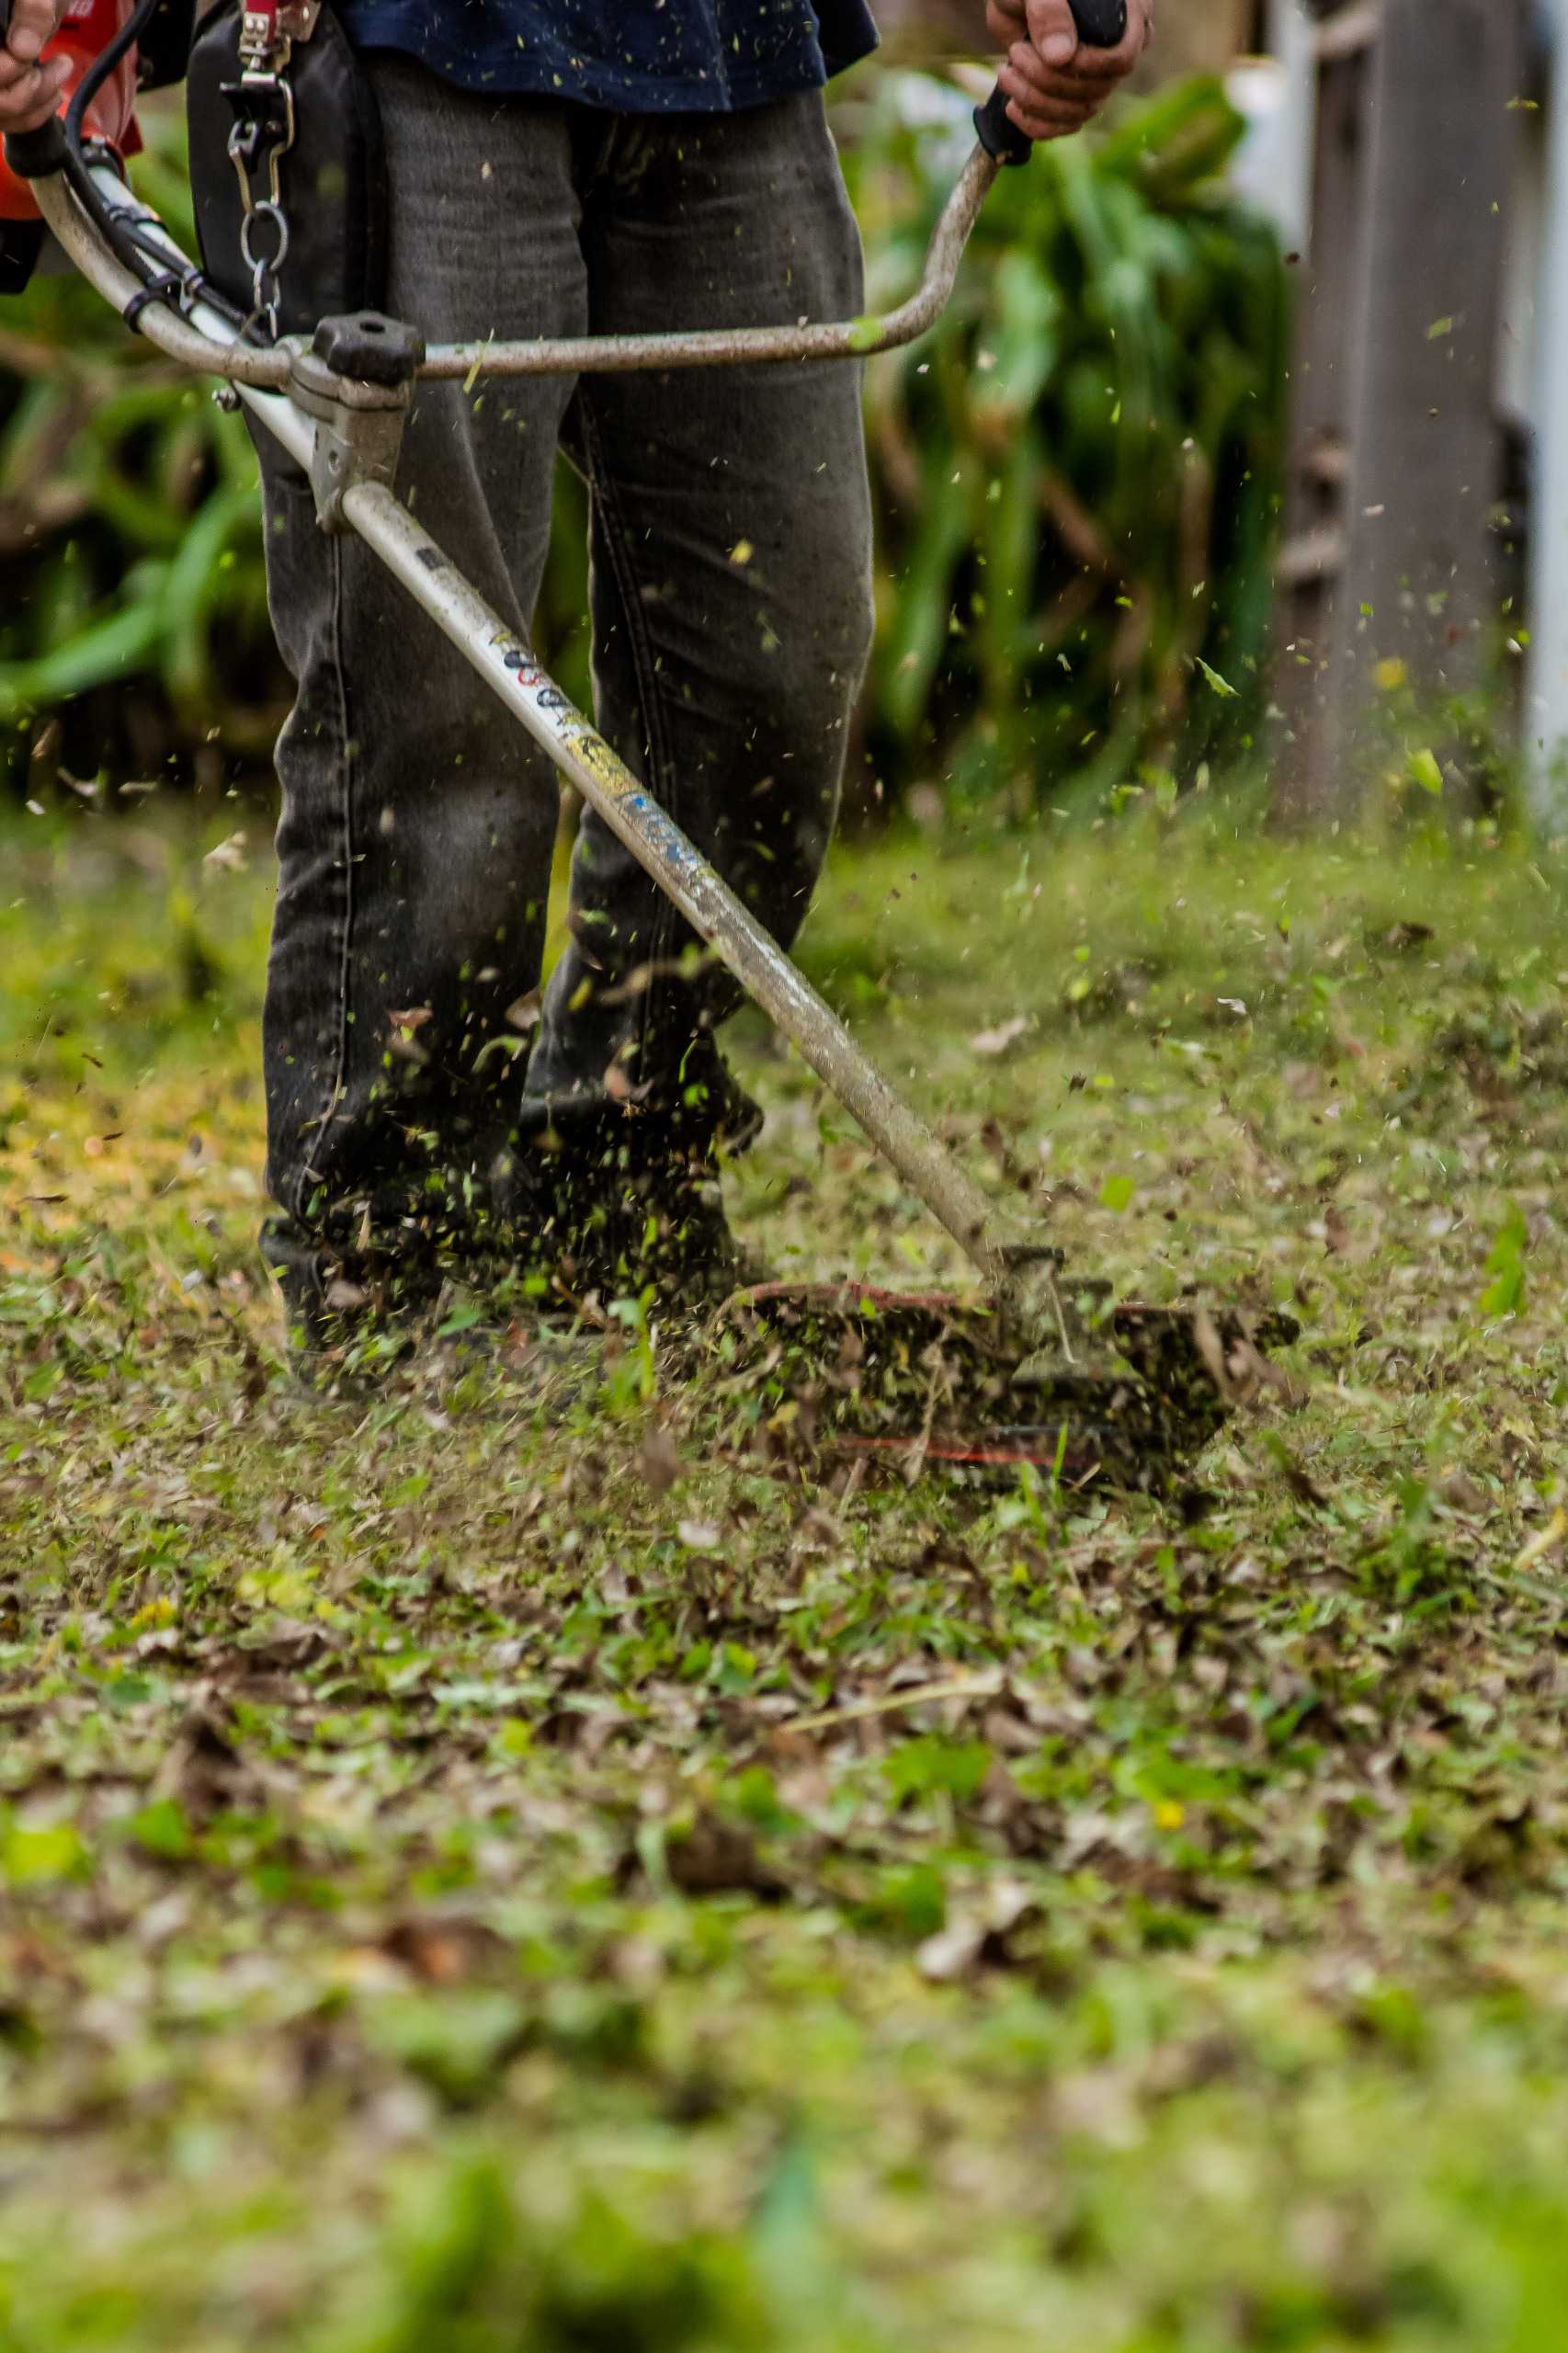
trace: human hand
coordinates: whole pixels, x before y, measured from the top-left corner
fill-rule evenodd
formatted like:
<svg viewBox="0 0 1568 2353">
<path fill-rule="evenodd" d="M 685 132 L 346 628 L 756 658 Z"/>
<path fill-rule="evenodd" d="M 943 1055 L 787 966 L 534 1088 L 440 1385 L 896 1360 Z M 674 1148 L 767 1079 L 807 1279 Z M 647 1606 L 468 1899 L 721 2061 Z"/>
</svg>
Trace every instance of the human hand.
<svg viewBox="0 0 1568 2353">
<path fill-rule="evenodd" d="M 4 45 L 0 47 L 0 132 L 22 132 L 39 128 L 55 113 L 62 91 L 72 69 L 69 58 L 60 57 L 40 64 L 40 52 L 57 30 L 64 16 L 67 0 L 13 0 Z"/>
<path fill-rule="evenodd" d="M 1100 110 L 1142 56 L 1153 31 L 1153 0 L 1128 0 L 1128 30 L 1119 47 L 1108 51 L 1082 41 L 1068 0 L 986 0 L 990 34 L 1007 52 L 998 78 L 1011 120 L 1031 140 L 1043 141 L 1075 133 Z"/>
</svg>

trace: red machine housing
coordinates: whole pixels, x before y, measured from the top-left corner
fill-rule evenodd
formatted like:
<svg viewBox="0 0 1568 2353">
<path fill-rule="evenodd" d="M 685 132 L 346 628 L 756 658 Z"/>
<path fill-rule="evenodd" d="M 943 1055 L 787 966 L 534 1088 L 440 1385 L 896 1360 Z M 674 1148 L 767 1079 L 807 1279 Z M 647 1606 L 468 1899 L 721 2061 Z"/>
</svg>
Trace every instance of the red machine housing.
<svg viewBox="0 0 1568 2353">
<path fill-rule="evenodd" d="M 130 15 L 134 0 L 71 0 L 63 22 L 42 53 L 45 61 L 64 55 L 71 60 L 71 73 L 61 97 L 62 112 L 88 69 L 116 36 Z M 85 118 L 85 131 L 107 142 L 122 162 L 141 150 L 142 142 L 135 118 L 138 58 L 134 46 L 116 67 L 97 94 Z M 0 221 L 37 221 L 40 215 L 28 183 L 16 177 L 0 158 Z"/>
</svg>

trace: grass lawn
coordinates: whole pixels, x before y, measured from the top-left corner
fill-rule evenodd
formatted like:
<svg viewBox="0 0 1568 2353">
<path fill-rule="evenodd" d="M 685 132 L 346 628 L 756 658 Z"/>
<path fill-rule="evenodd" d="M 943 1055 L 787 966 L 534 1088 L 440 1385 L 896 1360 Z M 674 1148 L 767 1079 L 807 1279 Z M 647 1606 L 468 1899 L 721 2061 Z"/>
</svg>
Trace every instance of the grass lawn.
<svg viewBox="0 0 1568 2353">
<path fill-rule="evenodd" d="M 630 1354 L 598 1405 L 553 1406 L 448 1342 L 355 1402 L 294 1385 L 253 1245 L 260 1206 L 259 1001 L 272 881 L 255 821 L 244 870 L 170 816 L 18 818 L 0 841 L 0 2347 L 406 2353 L 1218 2353 L 1348 2347 L 1552 2353 L 1568 2342 L 1568 1588 L 1563 1447 L 1568 944 L 1561 849 L 1421 830 L 1303 847 L 1271 838 L 1214 790 L 1176 818 L 938 843 L 912 834 L 836 862 L 801 949 L 811 972 L 981 1175 L 1125 1295 L 1291 1309 L 1301 1340 L 1193 1469 L 1187 1501 L 916 1483 L 850 1488 L 743 1383 L 670 1379 L 650 1403 Z M 953 1250 L 756 1017 L 731 1035 L 769 1127 L 728 1180 L 734 1222 L 788 1275 L 961 1280 Z"/>
</svg>

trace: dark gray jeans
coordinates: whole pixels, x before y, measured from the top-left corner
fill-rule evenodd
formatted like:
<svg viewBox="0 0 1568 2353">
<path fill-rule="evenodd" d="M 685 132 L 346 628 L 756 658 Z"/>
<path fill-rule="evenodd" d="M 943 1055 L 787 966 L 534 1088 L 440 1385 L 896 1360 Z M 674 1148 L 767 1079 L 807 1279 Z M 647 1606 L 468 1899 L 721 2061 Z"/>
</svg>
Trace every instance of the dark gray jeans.
<svg viewBox="0 0 1568 2353">
<path fill-rule="evenodd" d="M 312 1226 L 330 1209 L 395 1193 L 417 1171 L 473 1168 L 509 1134 L 590 1126 L 610 1108 L 602 1077 L 614 1063 L 648 1112 L 677 1098 L 737 995 L 725 975 L 670 973 L 690 938 L 655 886 L 590 813 L 573 862 L 573 943 L 554 974 L 528 1066 L 500 1047 L 507 1009 L 539 983 L 558 801 L 554 770 L 358 541 L 320 533 L 304 477 L 261 435 L 271 613 L 299 697 L 278 745 L 280 875 L 264 1017 L 270 1194 Z M 599 727 L 779 939 L 790 943 L 802 920 L 834 824 L 847 730 L 870 638 L 870 526 L 857 368 L 844 364 L 416 386 L 397 490 L 514 631 L 531 616 L 545 561 L 558 440 L 590 485 L 593 671 Z M 858 237 L 816 93 L 733 117 L 617 117 L 551 99 L 474 97 L 397 55 L 372 56 L 392 189 L 387 308 L 437 341 L 730 326 L 857 314 L 863 301 Z M 653 984 L 618 995 L 618 983 L 650 963 Z M 411 1033 L 393 1016 L 427 1011 Z"/>
</svg>

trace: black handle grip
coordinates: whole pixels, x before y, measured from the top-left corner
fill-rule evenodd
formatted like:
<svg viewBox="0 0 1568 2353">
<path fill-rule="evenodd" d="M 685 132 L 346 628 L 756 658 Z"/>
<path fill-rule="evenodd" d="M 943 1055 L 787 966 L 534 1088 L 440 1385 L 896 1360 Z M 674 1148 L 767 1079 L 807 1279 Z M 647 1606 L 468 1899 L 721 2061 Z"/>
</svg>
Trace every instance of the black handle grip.
<svg viewBox="0 0 1568 2353">
<path fill-rule="evenodd" d="M 1112 49 L 1119 46 L 1126 36 L 1128 26 L 1127 0 L 1068 0 L 1083 42 L 1087 46 Z"/>
<path fill-rule="evenodd" d="M 1032 153 L 1032 142 L 1006 115 L 1007 98 L 998 83 L 983 106 L 976 108 L 973 118 L 977 135 L 986 153 L 1002 164 L 1016 165 L 1028 164 Z"/>
<path fill-rule="evenodd" d="M 49 177 L 64 168 L 68 161 L 68 150 L 60 117 L 56 115 L 31 131 L 7 133 L 3 140 L 6 163 L 17 178 L 32 180 Z"/>
<path fill-rule="evenodd" d="M 986 152 L 1002 164 L 1016 165 L 1028 162 L 1033 144 L 1006 115 L 1007 99 L 998 85 L 983 106 L 974 111 L 976 132 Z M 1127 0 L 1068 0 L 1082 42 L 1088 47 L 1113 49 L 1119 47 L 1126 36 L 1128 26 Z"/>
</svg>

